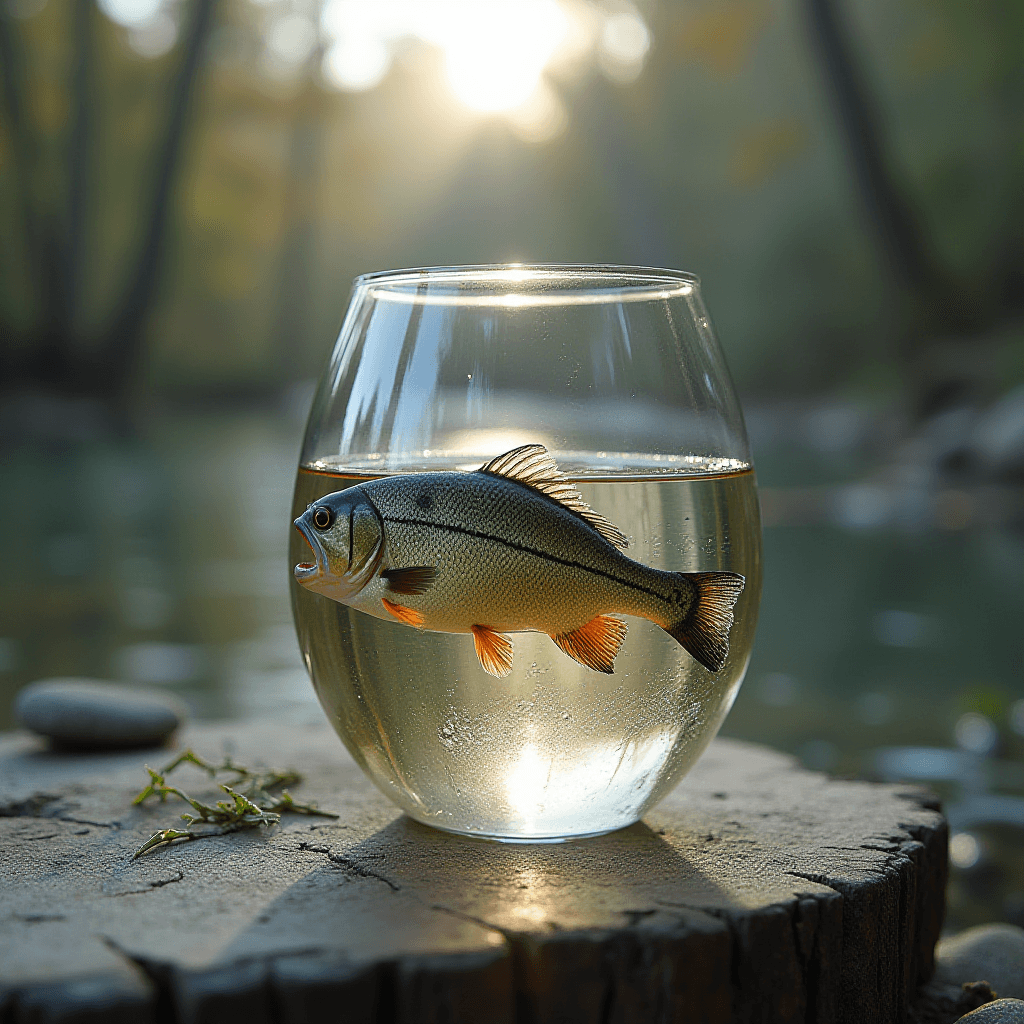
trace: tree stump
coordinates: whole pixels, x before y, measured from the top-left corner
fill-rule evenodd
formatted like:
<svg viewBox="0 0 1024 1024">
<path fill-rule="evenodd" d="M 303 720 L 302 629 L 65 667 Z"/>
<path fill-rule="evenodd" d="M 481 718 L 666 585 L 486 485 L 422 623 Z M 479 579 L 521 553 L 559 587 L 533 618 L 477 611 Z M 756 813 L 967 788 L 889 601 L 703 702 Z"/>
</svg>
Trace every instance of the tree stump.
<svg viewBox="0 0 1024 1024">
<path fill-rule="evenodd" d="M 287 727 L 257 722 L 192 727 L 181 740 L 211 758 L 230 744 L 238 760 L 294 766 L 307 777 L 295 795 L 341 814 L 337 820 L 284 815 L 280 826 L 172 846 L 132 861 L 131 854 L 153 831 L 176 824 L 177 804 L 130 805 L 146 778 L 142 764 L 164 765 L 167 750 L 103 755 L 50 754 L 34 738 L 14 733 L 0 741 L 0 1021 L 290 1024 L 300 1022 L 560 1022 L 885 1022 L 906 1020 L 915 991 L 930 976 L 943 913 L 947 840 L 945 823 L 932 799 L 915 788 L 836 780 L 801 769 L 790 757 L 741 742 L 717 739 L 687 778 L 644 822 L 608 836 L 556 845 L 504 845 L 437 832 L 405 818 L 364 778 L 328 727 Z M 197 769 L 181 768 L 179 784 L 194 796 L 216 795 L 214 786 Z"/>
</svg>

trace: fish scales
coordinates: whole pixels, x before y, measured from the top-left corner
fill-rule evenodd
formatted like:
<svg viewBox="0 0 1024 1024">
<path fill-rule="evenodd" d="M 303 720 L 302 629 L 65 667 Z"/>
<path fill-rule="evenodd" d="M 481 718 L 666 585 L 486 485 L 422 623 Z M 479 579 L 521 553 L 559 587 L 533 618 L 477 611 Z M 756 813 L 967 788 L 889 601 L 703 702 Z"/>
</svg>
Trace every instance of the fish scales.
<svg viewBox="0 0 1024 1024">
<path fill-rule="evenodd" d="M 627 628 L 615 614 L 641 616 L 660 625 L 712 673 L 724 665 L 735 603 L 744 585 L 743 577 L 729 572 L 681 573 L 649 568 L 621 552 L 627 541 L 618 529 L 586 504 L 541 445 L 526 445 L 496 458 L 474 473 L 436 472 L 390 477 L 354 486 L 319 499 L 294 522 L 314 551 L 316 563 L 301 563 L 293 570 L 301 586 L 375 616 L 434 631 L 473 634 L 481 666 L 492 675 L 508 675 L 512 665 L 512 644 L 504 634 L 532 630 L 548 633 L 567 655 L 595 670 L 610 673 Z"/>
<path fill-rule="evenodd" d="M 617 612 L 668 621 L 668 602 L 675 587 L 672 575 L 642 565 L 626 557 L 580 517 L 554 501 L 515 482 L 481 473 L 446 472 L 389 478 L 359 485 L 384 520 L 389 562 L 394 565 L 436 565 L 439 579 L 426 593 L 403 599 L 403 603 L 423 613 L 425 628 L 448 632 L 469 632 L 474 624 L 483 624 L 504 633 L 530 629 L 556 634 L 574 631 L 598 615 Z M 385 580 L 352 605 L 361 609 L 389 596 Z"/>
</svg>

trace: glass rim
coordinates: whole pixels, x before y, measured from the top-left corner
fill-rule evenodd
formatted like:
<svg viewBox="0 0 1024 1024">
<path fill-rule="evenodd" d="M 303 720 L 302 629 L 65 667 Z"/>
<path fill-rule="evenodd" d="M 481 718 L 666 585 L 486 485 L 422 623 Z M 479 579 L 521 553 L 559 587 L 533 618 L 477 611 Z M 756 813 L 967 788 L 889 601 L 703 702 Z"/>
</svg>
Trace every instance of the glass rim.
<svg viewBox="0 0 1024 1024">
<path fill-rule="evenodd" d="M 599 282 L 603 277 L 612 289 L 612 279 L 619 279 L 618 289 L 622 287 L 622 278 L 627 280 L 626 286 L 640 286 L 663 287 L 667 284 L 682 285 L 699 288 L 701 279 L 695 274 L 674 269 L 621 264 L 539 262 L 513 262 L 489 264 L 445 265 L 375 271 L 359 275 L 352 280 L 355 287 L 400 284 L 419 284 L 431 281 L 440 283 L 465 282 L 485 284 L 495 279 L 511 284 L 526 282 L 530 277 L 594 277 Z"/>
</svg>

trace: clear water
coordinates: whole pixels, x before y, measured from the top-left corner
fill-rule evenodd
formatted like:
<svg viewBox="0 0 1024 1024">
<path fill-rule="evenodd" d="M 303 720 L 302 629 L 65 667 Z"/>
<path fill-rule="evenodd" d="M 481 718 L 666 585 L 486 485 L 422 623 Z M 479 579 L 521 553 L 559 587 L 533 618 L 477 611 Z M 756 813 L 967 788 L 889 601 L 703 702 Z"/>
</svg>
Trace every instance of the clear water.
<svg viewBox="0 0 1024 1024">
<path fill-rule="evenodd" d="M 361 613 L 291 585 L 300 648 L 324 710 L 349 750 L 379 787 L 410 815 L 435 827 L 496 838 L 531 841 L 597 833 L 631 824 L 676 784 L 710 742 L 733 702 L 751 655 L 761 584 L 759 512 L 753 471 L 695 474 L 691 473 L 575 479 L 586 500 L 630 536 L 630 557 L 652 566 L 681 571 L 732 570 L 748 580 L 737 607 L 728 662 L 717 674 L 708 673 L 665 632 L 648 621 L 628 617 L 629 632 L 610 676 L 593 672 L 567 658 L 546 635 L 516 633 L 514 672 L 504 680 L 491 677 L 480 668 L 470 636 L 423 632 Z M 325 471 L 322 465 L 298 471 L 293 516 L 323 494 L 350 486 L 366 476 Z M 295 532 L 291 545 L 291 564 L 309 559 L 307 543 Z"/>
</svg>

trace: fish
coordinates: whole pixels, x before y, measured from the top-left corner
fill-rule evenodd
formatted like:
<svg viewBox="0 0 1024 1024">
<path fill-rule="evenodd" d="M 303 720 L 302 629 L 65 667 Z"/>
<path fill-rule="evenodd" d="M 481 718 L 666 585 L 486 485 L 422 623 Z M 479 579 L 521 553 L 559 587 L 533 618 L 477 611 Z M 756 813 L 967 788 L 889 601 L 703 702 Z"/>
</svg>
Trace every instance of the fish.
<svg viewBox="0 0 1024 1024">
<path fill-rule="evenodd" d="M 568 657 L 593 670 L 610 674 L 628 629 L 620 614 L 645 618 L 660 626 L 709 672 L 719 672 L 727 659 L 734 606 L 744 588 L 745 577 L 731 572 L 675 572 L 651 568 L 626 556 L 627 538 L 614 524 L 590 507 L 542 445 L 529 443 L 490 460 L 477 471 L 437 471 L 384 477 L 326 495 L 311 504 L 293 523 L 311 547 L 316 561 L 296 564 L 294 578 L 305 589 L 374 616 L 426 631 L 472 635 L 480 665 L 490 676 L 505 677 L 513 670 L 513 643 L 509 634 L 531 631 L 545 632 Z"/>
</svg>

